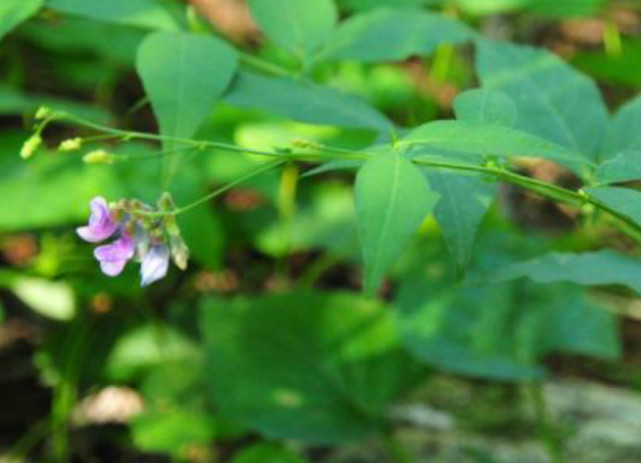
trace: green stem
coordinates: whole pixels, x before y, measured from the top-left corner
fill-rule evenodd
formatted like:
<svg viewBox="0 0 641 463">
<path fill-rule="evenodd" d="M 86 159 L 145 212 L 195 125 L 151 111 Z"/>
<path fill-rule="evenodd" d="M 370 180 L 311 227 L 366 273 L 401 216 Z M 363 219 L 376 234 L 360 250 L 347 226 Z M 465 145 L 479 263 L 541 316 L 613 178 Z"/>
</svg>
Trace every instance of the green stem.
<svg viewBox="0 0 641 463">
<path fill-rule="evenodd" d="M 240 60 L 242 64 L 260 71 L 262 71 L 272 75 L 284 77 L 293 75 L 292 73 L 286 69 L 257 57 L 246 53 L 240 52 Z"/>
<path fill-rule="evenodd" d="M 410 160 L 418 165 L 455 171 L 465 171 L 486 174 L 498 180 L 514 184 L 546 198 L 579 207 L 589 204 L 617 219 L 616 227 L 624 233 L 641 242 L 641 226 L 628 217 L 593 198 L 585 192 L 570 190 L 509 171 L 495 166 L 452 163 L 421 158 L 416 158 Z M 279 153 L 240 147 L 232 144 L 202 140 L 186 139 L 139 132 L 132 132 L 103 126 L 67 113 L 55 112 L 50 119 L 57 120 L 68 120 L 82 126 L 106 133 L 119 136 L 124 140 L 137 139 L 159 141 L 169 141 L 184 144 L 203 150 L 209 148 L 255 155 L 280 158 L 278 162 L 265 170 L 286 161 L 303 161 L 321 162 L 338 159 L 366 161 L 377 154 L 361 151 L 355 151 L 319 145 L 315 146 L 320 153 Z M 156 215 L 163 215 L 171 213 L 181 213 L 207 201 L 221 192 L 217 191 L 186 207 Z M 221 190 L 223 191 L 245 180 L 244 177 Z"/>
<path fill-rule="evenodd" d="M 414 459 L 410 453 L 391 433 L 386 434 L 383 438 L 385 445 L 390 453 L 394 462 L 399 463 L 414 463 Z"/>
<path fill-rule="evenodd" d="M 563 444 L 557 433 L 556 429 L 552 423 L 546 406 L 543 388 L 542 384 L 538 383 L 526 386 L 530 392 L 539 429 L 540 438 L 546 447 L 551 459 L 552 463 L 564 463 L 563 448 Z"/>
<path fill-rule="evenodd" d="M 170 212 L 175 215 L 181 214 L 210 201 L 210 200 L 231 189 L 239 184 L 244 182 L 249 179 L 268 171 L 280 165 L 284 164 L 287 160 L 279 160 L 270 163 L 248 173 L 201 198 L 183 207 L 178 208 Z M 166 213 L 158 213 L 159 216 L 166 215 Z M 152 213 L 148 215 L 155 215 Z"/>
</svg>

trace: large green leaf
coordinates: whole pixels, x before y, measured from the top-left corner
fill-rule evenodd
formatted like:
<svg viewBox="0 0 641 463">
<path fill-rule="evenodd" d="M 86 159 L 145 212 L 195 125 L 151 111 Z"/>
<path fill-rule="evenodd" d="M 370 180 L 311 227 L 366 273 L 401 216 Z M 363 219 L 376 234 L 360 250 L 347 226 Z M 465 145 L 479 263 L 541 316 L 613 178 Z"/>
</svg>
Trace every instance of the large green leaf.
<svg viewBox="0 0 641 463">
<path fill-rule="evenodd" d="M 639 149 L 624 151 L 612 157 L 599 165 L 595 174 L 595 181 L 600 184 L 607 184 L 632 181 L 641 179 L 641 145 Z"/>
<path fill-rule="evenodd" d="M 366 163 L 358 172 L 355 187 L 355 196 L 359 230 L 365 266 L 364 290 L 371 295 L 378 289 L 386 273 L 398 257 L 417 230 L 427 214 L 431 212 L 439 197 L 430 188 L 427 180 L 420 170 L 400 154 L 386 153 L 375 157 Z"/>
<path fill-rule="evenodd" d="M 358 15 L 342 24 L 332 36 L 322 54 L 323 58 L 335 60 L 383 61 L 388 60 L 401 60 L 413 55 L 429 55 L 442 43 L 459 43 L 473 38 L 474 33 L 461 23 L 438 14 L 433 14 L 413 9 L 381 9 L 369 13 Z"/>
<path fill-rule="evenodd" d="M 637 224 L 641 227 L 641 192 L 627 188 L 613 187 L 602 187 L 600 188 L 589 188 L 585 190 L 589 195 L 613 210 L 633 220 Z"/>
<path fill-rule="evenodd" d="M 241 72 L 234 81 L 233 85 L 224 97 L 226 102 L 231 105 L 243 108 L 253 108 L 281 115 L 302 122 L 314 124 L 329 125 L 358 128 L 366 128 L 378 131 L 385 132 L 392 127 L 392 123 L 383 116 L 379 111 L 353 96 L 347 95 L 326 87 L 322 87 L 309 82 L 287 78 L 278 78 L 261 76 L 247 72 Z"/>
<path fill-rule="evenodd" d="M 46 6 L 63 13 L 81 16 L 97 20 L 135 26 L 144 28 L 166 30 L 178 30 L 178 25 L 171 15 L 158 3 L 152 0 L 105 0 L 97 1 L 75 0 L 47 0 Z"/>
<path fill-rule="evenodd" d="M 623 151 L 636 150 L 641 149 L 641 133 L 638 131 L 641 126 L 641 97 L 637 97 L 629 102 L 620 109 L 615 116 L 609 131 L 606 144 L 606 155 L 611 156 Z"/>
<path fill-rule="evenodd" d="M 137 69 L 149 97 L 163 134 L 168 136 L 188 138 L 192 136 L 212 109 L 214 104 L 230 83 L 237 66 L 237 57 L 233 49 L 223 42 L 212 37 L 187 33 L 157 32 L 147 37 L 138 50 Z"/>
<path fill-rule="evenodd" d="M 528 380 L 540 377 L 545 373 L 540 361 L 544 356 L 554 351 L 563 351 L 614 359 L 619 353 L 618 337 L 615 317 L 589 300 L 581 288 L 570 285 L 541 287 L 532 285 L 487 285 L 460 289 L 451 283 L 437 282 L 430 278 L 415 276 L 402 285 L 398 301 L 399 311 L 397 316 L 401 337 L 409 350 L 416 358 L 446 371 L 501 380 Z"/>
<path fill-rule="evenodd" d="M 191 138 L 207 116 L 212 110 L 215 103 L 231 82 L 237 67 L 237 56 L 234 50 L 222 41 L 212 37 L 187 33 L 156 32 L 147 37 L 139 48 L 136 67 L 141 78 L 159 124 L 162 135 L 170 137 Z M 165 174 L 172 175 L 181 159 L 181 156 L 168 156 L 166 160 Z M 170 151 L 176 145 L 172 143 L 164 143 L 165 149 Z"/>
<path fill-rule="evenodd" d="M 597 159 L 601 152 L 606 129 L 609 122 L 608 113 L 597 88 L 592 80 L 576 71 L 552 53 L 544 50 L 507 43 L 478 40 L 477 69 L 484 88 L 499 90 L 505 93 L 517 104 L 518 119 L 515 127 L 565 147 L 590 159 Z"/>
<path fill-rule="evenodd" d="M 35 14 L 43 5 L 43 0 L 3 0 L 0 4 L 0 41 L 9 32 L 21 23 Z"/>
<path fill-rule="evenodd" d="M 269 38 L 282 47 L 288 50 L 302 60 L 308 59 L 318 47 L 323 44 L 332 31 L 337 21 L 337 11 L 333 0 L 249 0 L 252 15 Z"/>
<path fill-rule="evenodd" d="M 435 216 L 442 230 L 448 249 L 459 272 L 462 272 L 472 257 L 477 232 L 483 218 L 491 205 L 494 193 L 494 185 L 476 176 L 454 174 L 435 171 L 429 171 L 427 175 L 431 188 L 440 195 L 440 199 L 435 210 Z"/>
<path fill-rule="evenodd" d="M 269 437 L 298 439 L 316 443 L 338 442 L 365 437 L 381 430 L 388 405 L 405 388 L 417 372 L 399 348 L 390 311 L 376 302 L 353 294 L 298 292 L 254 298 L 240 298 L 229 301 L 217 299 L 206 301 L 201 308 L 201 329 L 204 334 L 208 368 L 207 376 L 212 396 L 220 414 L 245 423 Z"/>
<path fill-rule="evenodd" d="M 445 150 L 476 155 L 481 159 L 490 155 L 505 157 L 542 157 L 566 165 L 577 167 L 581 165 L 590 165 L 589 161 L 583 158 L 579 154 L 553 142 L 540 138 L 525 131 L 515 129 L 501 125 L 460 121 L 446 120 L 428 123 L 414 130 L 404 139 L 396 144 L 400 146 L 414 147 L 418 153 L 424 152 L 429 154 L 431 150 Z"/>
<path fill-rule="evenodd" d="M 454 108 L 457 119 L 473 123 L 479 123 L 492 124 L 511 127 L 515 124 L 517 117 L 517 111 L 516 106 L 510 97 L 499 91 L 480 88 L 466 91 L 460 94 L 454 101 Z"/>
<path fill-rule="evenodd" d="M 609 250 L 579 254 L 561 253 L 551 253 L 532 260 L 512 264 L 497 271 L 491 278 L 495 281 L 504 281 L 522 278 L 528 278 L 539 283 L 568 282 L 589 286 L 610 285 L 620 285 L 625 286 L 641 294 L 641 260 L 625 256 Z"/>
</svg>

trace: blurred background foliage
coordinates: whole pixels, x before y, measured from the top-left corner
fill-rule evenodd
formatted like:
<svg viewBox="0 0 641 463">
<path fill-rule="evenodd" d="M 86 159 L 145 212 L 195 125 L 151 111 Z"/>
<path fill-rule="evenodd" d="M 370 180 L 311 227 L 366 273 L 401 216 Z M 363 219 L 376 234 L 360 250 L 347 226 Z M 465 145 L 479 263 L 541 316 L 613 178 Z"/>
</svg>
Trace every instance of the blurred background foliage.
<svg viewBox="0 0 641 463">
<path fill-rule="evenodd" d="M 101 276 L 88 247 L 77 240 L 73 228 L 86 220 L 89 200 L 97 194 L 112 199 L 135 197 L 152 204 L 163 190 L 158 145 L 139 141 L 105 146 L 131 160 L 106 166 L 84 164 L 81 155 L 56 150 L 61 140 L 93 134 L 63 122 L 46 129 L 46 144 L 28 164 L 18 156 L 38 106 L 45 105 L 103 124 L 149 132 L 159 130 L 136 70 L 137 49 L 151 30 L 216 33 L 240 51 L 241 70 L 197 131 L 196 138 L 229 142 L 253 149 L 288 149 L 295 138 L 359 150 L 381 138 L 431 120 L 452 117 L 455 96 L 479 83 L 468 38 L 474 34 L 544 47 L 596 80 L 612 112 L 641 89 L 641 6 L 635 0 L 337 0 L 341 28 L 333 46 L 318 51 L 333 29 L 328 3 L 309 0 L 289 19 L 269 1 L 200 0 L 187 3 L 178 0 L 1 0 L 0 7 L 0 436 L 1 461 L 167 461 L 260 463 L 414 461 L 437 462 L 641 461 L 641 449 L 627 437 L 641 431 L 638 417 L 621 410 L 639 410 L 641 331 L 639 304 L 641 268 L 633 241 L 597 223 L 581 223 L 573 211 L 507 186 L 494 186 L 482 178 L 429 173 L 436 190 L 455 189 L 459 215 L 448 217 L 449 209 L 437 210 L 396 265 L 376 301 L 360 295 L 361 271 L 350 165 L 323 173 L 293 166 L 252 179 L 209 204 L 180 216 L 180 226 L 194 256 L 190 269 L 143 291 L 131 267 L 120 279 Z M 253 157 L 209 149 L 183 163 L 170 188 L 181 204 L 253 170 L 259 161 Z M 563 393 L 626 402 L 602 420 L 594 427 L 627 428 L 600 453 L 576 437 L 588 439 Z M 578 182 L 571 172 L 542 161 L 519 164 L 522 173 L 561 184 Z M 211 63 L 200 63 L 195 72 L 223 72 Z M 417 10 L 443 15 L 424 21 Z M 478 226 L 480 231 L 472 254 L 469 250 Z M 563 388 L 570 377 L 580 386 Z M 193 90 L 194 106 L 204 96 Z"/>
</svg>

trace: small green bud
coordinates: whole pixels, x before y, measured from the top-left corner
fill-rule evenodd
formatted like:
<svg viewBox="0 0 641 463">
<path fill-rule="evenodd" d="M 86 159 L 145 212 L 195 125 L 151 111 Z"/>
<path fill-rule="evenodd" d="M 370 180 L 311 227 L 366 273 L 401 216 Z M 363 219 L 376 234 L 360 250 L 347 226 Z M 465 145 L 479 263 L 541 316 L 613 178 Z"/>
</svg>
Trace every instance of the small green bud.
<svg viewBox="0 0 641 463">
<path fill-rule="evenodd" d="M 170 235 L 169 240 L 171 252 L 172 259 L 175 264 L 178 268 L 182 270 L 186 270 L 188 265 L 189 255 L 189 250 L 186 244 L 180 235 Z"/>
<path fill-rule="evenodd" d="M 110 153 L 109 153 L 104 150 L 96 150 L 88 153 L 83 157 L 83 161 L 87 164 L 112 164 L 114 161 L 114 156 Z"/>
<path fill-rule="evenodd" d="M 79 150 L 82 146 L 82 142 L 83 142 L 82 138 L 71 138 L 73 139 L 68 139 L 61 142 L 58 149 L 61 152 L 70 152 Z"/>
<path fill-rule="evenodd" d="M 172 212 L 175 208 L 175 203 L 170 193 L 164 191 L 160 197 L 157 202 L 157 206 L 160 211 L 165 212 Z"/>
<path fill-rule="evenodd" d="M 50 108 L 45 106 L 40 106 L 42 107 L 39 107 L 35 115 L 35 119 L 38 120 L 43 120 L 49 118 L 53 113 L 53 112 Z"/>
<path fill-rule="evenodd" d="M 35 134 L 26 140 L 21 149 L 20 154 L 21 158 L 25 160 L 31 158 L 40 147 L 43 141 L 40 134 Z"/>
<path fill-rule="evenodd" d="M 308 140 L 302 139 L 294 139 L 292 142 L 292 146 L 297 148 L 304 149 L 308 149 L 321 150 L 324 146 L 320 144 L 319 143 Z"/>
</svg>

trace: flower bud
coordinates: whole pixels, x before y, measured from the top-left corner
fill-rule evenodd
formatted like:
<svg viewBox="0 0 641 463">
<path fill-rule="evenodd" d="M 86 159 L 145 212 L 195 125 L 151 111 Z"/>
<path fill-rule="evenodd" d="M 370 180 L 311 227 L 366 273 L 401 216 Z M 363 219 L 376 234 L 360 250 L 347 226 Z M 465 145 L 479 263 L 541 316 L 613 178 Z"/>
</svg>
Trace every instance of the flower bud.
<svg viewBox="0 0 641 463">
<path fill-rule="evenodd" d="M 58 149 L 61 152 L 70 152 L 79 150 L 82 146 L 82 138 L 71 138 L 73 139 L 68 139 L 61 142 Z"/>
<path fill-rule="evenodd" d="M 96 150 L 86 154 L 83 158 L 83 161 L 88 164 L 112 164 L 114 161 L 114 156 L 110 153 L 103 150 Z"/>
<path fill-rule="evenodd" d="M 45 106 L 40 106 L 42 107 L 39 107 L 35 115 L 35 119 L 38 120 L 42 120 L 46 119 L 51 116 L 53 112 L 50 108 Z"/>
<path fill-rule="evenodd" d="M 23 145 L 20 152 L 20 155 L 22 159 L 26 160 L 32 157 L 41 145 L 43 140 L 39 134 L 35 134 L 29 138 Z"/>
<path fill-rule="evenodd" d="M 174 263 L 178 268 L 185 271 L 188 265 L 189 255 L 189 250 L 186 244 L 180 235 L 170 235 L 169 240 L 171 252 L 172 259 Z"/>
<path fill-rule="evenodd" d="M 324 147 L 320 144 L 309 140 L 301 139 L 294 139 L 292 142 L 292 146 L 297 147 L 295 148 L 307 149 L 320 150 Z"/>
<path fill-rule="evenodd" d="M 164 212 L 172 212 L 175 208 L 175 203 L 170 193 L 164 192 L 160 197 L 157 202 L 157 206 L 159 211 Z"/>
</svg>

